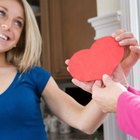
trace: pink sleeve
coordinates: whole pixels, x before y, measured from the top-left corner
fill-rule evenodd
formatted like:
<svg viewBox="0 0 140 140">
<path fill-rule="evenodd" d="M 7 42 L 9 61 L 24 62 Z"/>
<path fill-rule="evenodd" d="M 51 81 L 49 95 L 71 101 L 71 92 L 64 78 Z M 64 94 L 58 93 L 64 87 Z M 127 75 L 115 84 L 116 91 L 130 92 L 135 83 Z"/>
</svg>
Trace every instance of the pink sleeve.
<svg viewBox="0 0 140 140">
<path fill-rule="evenodd" d="M 130 86 L 126 89 L 129 91 L 137 95 L 140 95 L 140 91 L 137 90 Z"/>
<path fill-rule="evenodd" d="M 140 140 L 140 96 L 136 95 L 137 94 L 132 94 L 132 93 L 128 91 L 123 93 L 122 93 L 119 98 L 117 106 L 117 114 L 116 112 L 117 117 L 118 127 L 123 131 L 131 135 L 136 138 L 139 138 Z"/>
</svg>

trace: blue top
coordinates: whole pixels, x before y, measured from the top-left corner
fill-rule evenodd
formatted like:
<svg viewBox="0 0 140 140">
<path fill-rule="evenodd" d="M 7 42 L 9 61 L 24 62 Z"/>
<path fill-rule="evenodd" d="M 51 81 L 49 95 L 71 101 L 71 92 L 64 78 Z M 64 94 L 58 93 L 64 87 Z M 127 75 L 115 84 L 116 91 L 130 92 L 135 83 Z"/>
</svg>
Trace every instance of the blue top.
<svg viewBox="0 0 140 140">
<path fill-rule="evenodd" d="M 40 108 L 40 100 L 41 94 L 47 83 L 50 77 L 50 73 L 43 69 L 44 68 L 37 67 L 33 67 L 32 69 L 26 72 L 21 75 L 21 73 L 17 73 L 13 81 L 6 91 L 0 95 L 0 140 L 47 140 L 47 138 L 43 121 Z"/>
</svg>

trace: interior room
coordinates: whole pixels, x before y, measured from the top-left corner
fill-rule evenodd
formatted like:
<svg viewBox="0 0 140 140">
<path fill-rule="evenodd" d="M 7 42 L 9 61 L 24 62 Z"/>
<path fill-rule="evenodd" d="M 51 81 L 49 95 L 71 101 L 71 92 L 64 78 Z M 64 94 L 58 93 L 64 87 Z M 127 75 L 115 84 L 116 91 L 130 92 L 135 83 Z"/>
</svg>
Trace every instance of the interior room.
<svg viewBox="0 0 140 140">
<path fill-rule="evenodd" d="M 139 13 L 139 9 L 140 3 L 136 0 L 105 0 L 107 1 L 99 0 L 37 0 L 27 0 L 31 5 L 37 20 L 39 28 L 40 29 L 43 41 L 43 49 L 42 53 L 41 62 L 42 66 L 50 72 L 57 82 L 58 84 L 65 92 L 71 96 L 81 104 L 86 105 L 91 99 L 91 95 L 72 84 L 71 79 L 72 78 L 66 69 L 65 60 L 71 57 L 76 51 L 87 48 L 97 39 L 106 35 L 111 35 L 116 29 L 125 28 L 135 34 L 137 39 L 139 40 Z M 127 135 L 119 130 L 117 126 L 115 114 L 110 114 L 103 123 L 97 130 L 94 134 L 90 135 L 85 134 L 69 126 L 55 117 L 50 111 L 46 105 L 42 101 L 41 107 L 45 125 L 49 140 L 82 140 L 80 139 L 87 140 L 135 140 L 131 136 Z M 140 82 L 138 76 L 138 69 L 140 66 L 139 62 L 128 77 L 128 81 L 135 87 L 140 87 Z"/>
</svg>

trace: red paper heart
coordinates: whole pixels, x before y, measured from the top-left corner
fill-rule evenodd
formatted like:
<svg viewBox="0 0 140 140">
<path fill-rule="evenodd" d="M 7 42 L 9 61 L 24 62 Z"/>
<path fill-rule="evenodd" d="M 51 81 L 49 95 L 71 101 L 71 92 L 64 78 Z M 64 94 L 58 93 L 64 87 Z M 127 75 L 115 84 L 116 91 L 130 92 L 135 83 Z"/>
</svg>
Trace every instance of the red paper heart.
<svg viewBox="0 0 140 140">
<path fill-rule="evenodd" d="M 77 79 L 81 81 L 89 81 L 98 80 L 102 79 L 102 75 L 105 74 L 111 75 L 114 70 L 118 64 L 119 64 L 123 57 L 124 53 L 124 47 L 120 46 L 118 42 L 112 37 L 108 36 L 106 36 L 95 41 L 89 49 L 87 49 L 81 50 L 77 52 L 71 57 L 68 65 L 69 71 L 73 78 Z"/>
</svg>

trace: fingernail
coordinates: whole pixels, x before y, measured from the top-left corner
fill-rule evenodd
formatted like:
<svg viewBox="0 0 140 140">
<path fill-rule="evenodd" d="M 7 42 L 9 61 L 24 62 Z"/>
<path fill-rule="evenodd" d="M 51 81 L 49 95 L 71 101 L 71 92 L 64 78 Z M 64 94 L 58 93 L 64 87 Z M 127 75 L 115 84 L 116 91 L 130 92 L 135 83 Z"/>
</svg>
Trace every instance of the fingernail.
<svg viewBox="0 0 140 140">
<path fill-rule="evenodd" d="M 107 74 L 103 74 L 103 78 L 107 78 L 109 76 Z"/>
<path fill-rule="evenodd" d="M 118 41 L 120 40 L 120 37 L 116 37 L 115 40 Z"/>
<path fill-rule="evenodd" d="M 113 32 L 112 37 L 115 37 L 115 33 L 114 34 Z"/>
<path fill-rule="evenodd" d="M 125 42 L 124 41 L 120 41 L 119 44 L 121 45 L 125 45 Z"/>
</svg>

